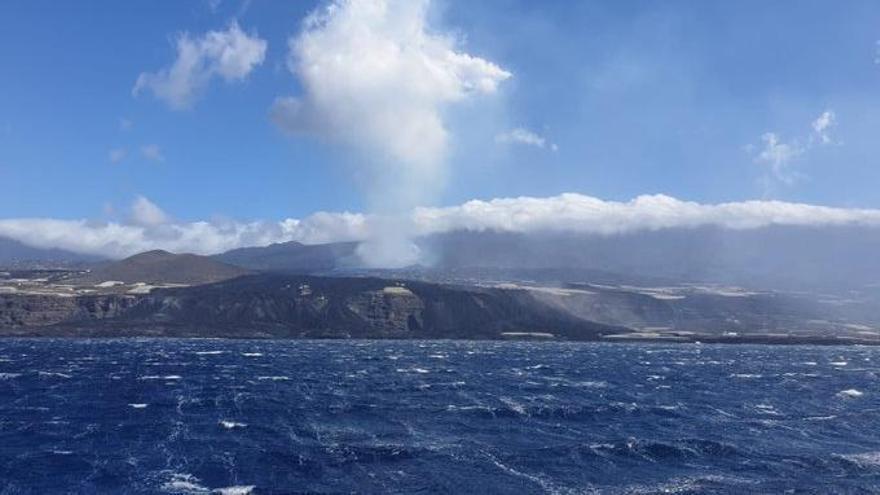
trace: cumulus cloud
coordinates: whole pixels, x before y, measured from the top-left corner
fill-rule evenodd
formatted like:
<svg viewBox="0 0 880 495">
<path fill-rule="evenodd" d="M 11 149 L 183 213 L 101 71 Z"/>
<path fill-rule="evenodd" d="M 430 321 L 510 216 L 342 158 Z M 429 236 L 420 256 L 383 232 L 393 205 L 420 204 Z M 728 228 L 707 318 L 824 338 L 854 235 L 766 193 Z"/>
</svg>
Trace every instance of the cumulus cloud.
<svg viewBox="0 0 880 495">
<path fill-rule="evenodd" d="M 519 127 L 496 135 L 495 142 L 499 144 L 515 144 L 535 147 L 543 149 L 546 148 L 552 151 L 558 151 L 558 146 L 554 143 L 549 142 L 546 138 L 530 130 Z"/>
<path fill-rule="evenodd" d="M 767 132 L 762 135 L 761 139 L 763 143 L 754 159 L 755 163 L 768 167 L 768 173 L 764 178 L 765 187 L 770 184 L 771 179 L 789 185 L 795 182 L 802 175 L 795 169 L 794 164 L 798 158 L 809 152 L 816 146 L 825 146 L 833 143 L 830 133 L 837 123 L 835 113 L 831 110 L 826 110 L 811 123 L 812 133 L 805 139 L 795 139 L 784 142 L 776 132 Z"/>
<path fill-rule="evenodd" d="M 731 229 L 750 229 L 779 225 L 824 227 L 835 226 L 860 226 L 880 228 L 880 210 L 840 208 L 776 201 L 759 200 L 716 204 L 704 204 L 680 200 L 666 195 L 645 195 L 624 202 L 608 201 L 585 195 L 570 193 L 546 198 L 525 197 L 470 201 L 460 205 L 440 208 L 415 208 L 406 214 L 416 235 L 426 235 L 463 230 L 525 233 L 566 232 L 603 235 L 622 234 L 650 230 L 712 226 Z M 385 219 L 374 214 L 319 212 L 302 219 L 245 222 L 221 221 L 175 222 L 157 206 L 145 198 L 137 198 L 133 205 L 131 219 L 128 223 L 46 219 L 0 219 L 0 236 L 12 238 L 32 246 L 61 248 L 78 252 L 120 257 L 151 249 L 210 254 L 246 246 L 257 246 L 293 240 L 310 244 L 343 241 L 359 241 L 373 239 L 375 231 L 384 229 Z"/>
<path fill-rule="evenodd" d="M 115 164 L 120 162 L 126 158 L 127 154 L 126 149 L 122 148 L 115 148 L 108 151 L 108 158 L 110 162 Z"/>
<path fill-rule="evenodd" d="M 446 107 L 475 95 L 492 94 L 511 74 L 488 60 L 462 52 L 455 37 L 439 32 L 428 25 L 429 0 L 335 0 L 309 16 L 298 34 L 289 40 L 288 68 L 301 81 L 302 96 L 278 98 L 271 111 L 273 121 L 286 133 L 311 135 L 352 147 L 359 151 L 368 170 L 367 198 L 373 209 L 384 212 L 406 210 L 436 193 L 443 182 L 450 133 L 442 114 Z M 389 234 L 401 235 L 406 225 L 396 225 Z"/>
<path fill-rule="evenodd" d="M 153 73 L 145 72 L 140 74 L 132 91 L 135 96 L 147 90 L 174 109 L 185 109 L 191 107 L 200 94 L 213 78 L 217 77 L 227 82 L 242 81 L 258 66 L 263 63 L 268 43 L 256 35 L 249 35 L 241 30 L 237 23 L 232 22 L 226 31 L 210 31 L 201 37 L 193 38 L 187 32 L 179 35 L 176 42 L 177 57 L 171 66 Z"/>
<path fill-rule="evenodd" d="M 147 159 L 152 161 L 163 162 L 165 159 L 160 147 L 155 144 L 149 144 L 141 146 L 141 153 L 143 157 Z"/>
</svg>

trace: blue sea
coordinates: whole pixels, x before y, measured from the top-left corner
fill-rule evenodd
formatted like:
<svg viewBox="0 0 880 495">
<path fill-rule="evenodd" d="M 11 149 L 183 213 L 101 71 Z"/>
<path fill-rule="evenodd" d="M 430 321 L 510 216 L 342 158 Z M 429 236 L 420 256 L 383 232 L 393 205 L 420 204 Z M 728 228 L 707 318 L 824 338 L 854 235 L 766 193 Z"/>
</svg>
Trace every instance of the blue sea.
<svg viewBox="0 0 880 495">
<path fill-rule="evenodd" d="M 0 339 L 0 494 L 108 493 L 241 494 L 350 493 L 552 494 L 753 493 L 880 493 L 880 349 L 859 347 L 799 347 L 436 341 L 304 341 Z"/>
</svg>

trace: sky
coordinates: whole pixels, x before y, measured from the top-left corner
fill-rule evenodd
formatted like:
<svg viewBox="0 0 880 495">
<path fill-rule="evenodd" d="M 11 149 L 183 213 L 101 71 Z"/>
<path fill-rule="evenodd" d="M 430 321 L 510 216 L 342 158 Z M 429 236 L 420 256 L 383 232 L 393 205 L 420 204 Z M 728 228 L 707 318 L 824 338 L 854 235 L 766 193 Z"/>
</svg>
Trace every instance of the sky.
<svg viewBox="0 0 880 495">
<path fill-rule="evenodd" d="M 0 234 L 34 245 L 121 256 L 152 247 L 204 252 L 288 240 L 315 242 L 414 234 L 465 227 L 524 229 L 521 225 L 609 231 L 665 226 L 642 219 L 675 217 L 674 226 L 696 221 L 737 225 L 815 221 L 877 222 L 880 138 L 880 4 L 873 1 L 783 1 L 695 2 L 691 1 L 339 0 L 277 2 L 238 0 L 53 2 L 40 0 L 1 0 L 0 17 Z M 732 220 L 717 211 L 749 212 Z M 444 227 L 424 225 L 443 216 Z"/>
</svg>

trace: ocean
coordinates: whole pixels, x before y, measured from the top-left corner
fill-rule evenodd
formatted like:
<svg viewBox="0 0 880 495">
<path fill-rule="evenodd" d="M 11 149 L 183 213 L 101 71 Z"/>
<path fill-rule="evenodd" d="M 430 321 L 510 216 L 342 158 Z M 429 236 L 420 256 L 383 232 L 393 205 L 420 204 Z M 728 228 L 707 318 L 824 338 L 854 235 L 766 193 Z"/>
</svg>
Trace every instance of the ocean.
<svg viewBox="0 0 880 495">
<path fill-rule="evenodd" d="M 880 493 L 880 349 L 861 347 L 756 346 L 430 341 L 324 341 L 4 339 L 0 341 L 0 494 L 108 493 L 238 494 L 355 493 L 546 494 L 759 493 Z"/>
</svg>

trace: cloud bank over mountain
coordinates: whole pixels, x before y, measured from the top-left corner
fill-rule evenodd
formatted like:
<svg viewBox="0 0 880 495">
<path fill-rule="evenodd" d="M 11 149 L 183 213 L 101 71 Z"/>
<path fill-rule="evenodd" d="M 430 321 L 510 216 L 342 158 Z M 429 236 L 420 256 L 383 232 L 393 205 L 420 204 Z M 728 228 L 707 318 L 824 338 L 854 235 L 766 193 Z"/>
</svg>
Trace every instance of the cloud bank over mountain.
<svg viewBox="0 0 880 495">
<path fill-rule="evenodd" d="M 775 201 L 750 201 L 710 204 L 684 201 L 664 195 L 643 195 L 626 202 L 608 201 L 582 194 L 568 193 L 546 198 L 525 197 L 470 201 L 460 205 L 437 208 L 415 208 L 406 216 L 413 226 L 413 235 L 426 235 L 464 230 L 542 234 L 563 232 L 602 235 L 611 235 L 679 228 L 715 227 L 742 230 L 780 225 L 814 227 L 854 226 L 880 228 L 880 210 L 841 208 Z M 151 249 L 210 254 L 240 247 L 266 245 L 279 242 L 296 241 L 310 244 L 371 239 L 385 228 L 385 220 L 380 215 L 345 212 L 318 212 L 301 219 L 290 218 L 278 221 L 178 221 L 143 196 L 135 200 L 128 221 L 69 220 L 45 218 L 0 219 L 0 236 L 13 239 L 33 247 L 58 248 L 81 253 L 120 257 Z"/>
</svg>

